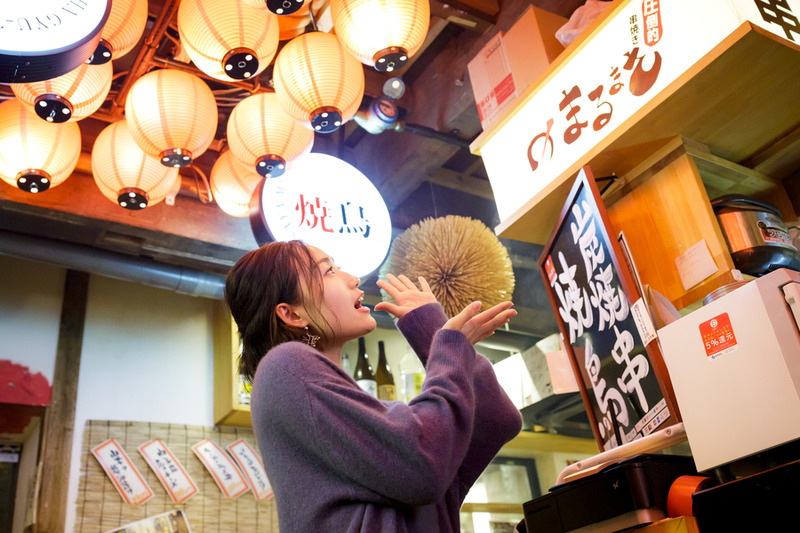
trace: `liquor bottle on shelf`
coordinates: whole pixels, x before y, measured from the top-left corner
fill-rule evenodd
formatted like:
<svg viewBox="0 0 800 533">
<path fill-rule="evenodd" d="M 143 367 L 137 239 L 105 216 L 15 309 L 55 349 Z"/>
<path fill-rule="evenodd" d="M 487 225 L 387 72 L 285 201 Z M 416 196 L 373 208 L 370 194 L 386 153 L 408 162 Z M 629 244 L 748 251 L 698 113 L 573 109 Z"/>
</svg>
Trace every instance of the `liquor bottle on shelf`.
<svg viewBox="0 0 800 533">
<path fill-rule="evenodd" d="M 377 383 L 371 367 L 369 361 L 365 346 L 365 340 L 363 336 L 358 339 L 358 357 L 354 374 L 354 378 L 358 385 L 366 392 L 376 398 L 378 397 L 377 388 Z"/>
<path fill-rule="evenodd" d="M 414 352 L 410 350 L 400 359 L 401 393 L 401 400 L 406 403 L 420 393 L 425 377 L 425 371 L 423 366 Z"/>
<path fill-rule="evenodd" d="M 353 364 L 348 353 L 343 353 L 341 360 L 341 366 L 343 370 L 347 374 L 352 377 L 354 369 L 353 368 Z"/>
<path fill-rule="evenodd" d="M 397 399 L 396 389 L 393 377 L 386 358 L 384 341 L 378 341 L 379 351 L 379 359 L 377 368 L 375 374 L 377 384 L 378 398 L 382 400 L 388 400 L 392 401 Z"/>
</svg>

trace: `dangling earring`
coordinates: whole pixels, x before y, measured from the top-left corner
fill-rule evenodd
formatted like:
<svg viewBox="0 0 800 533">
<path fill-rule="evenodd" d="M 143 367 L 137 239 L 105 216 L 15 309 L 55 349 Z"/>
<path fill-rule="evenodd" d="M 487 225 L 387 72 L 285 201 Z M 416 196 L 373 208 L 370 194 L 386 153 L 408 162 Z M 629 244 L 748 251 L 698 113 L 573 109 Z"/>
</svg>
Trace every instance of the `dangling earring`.
<svg viewBox="0 0 800 533">
<path fill-rule="evenodd" d="M 305 325 L 304 328 L 305 332 L 303 337 L 303 341 L 308 345 L 313 348 L 315 347 L 320 337 L 316 335 L 312 335 L 309 331 L 308 325 Z"/>
</svg>

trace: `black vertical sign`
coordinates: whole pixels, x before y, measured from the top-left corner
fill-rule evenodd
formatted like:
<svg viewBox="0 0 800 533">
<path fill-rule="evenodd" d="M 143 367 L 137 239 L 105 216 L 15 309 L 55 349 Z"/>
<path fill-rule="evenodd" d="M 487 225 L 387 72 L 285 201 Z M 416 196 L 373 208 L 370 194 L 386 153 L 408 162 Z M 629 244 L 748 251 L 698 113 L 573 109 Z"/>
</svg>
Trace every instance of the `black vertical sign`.
<svg viewBox="0 0 800 533">
<path fill-rule="evenodd" d="M 595 435 L 601 449 L 607 450 L 651 433 L 669 421 L 675 424 L 679 416 L 663 361 L 655 343 L 644 344 L 630 305 L 639 298 L 628 270 L 620 267 L 621 252 L 617 241 L 609 238 L 609 223 L 597 187 L 587 166 L 579 173 L 556 227 L 547 244 L 539 261 L 540 270 L 576 374 Z"/>
</svg>

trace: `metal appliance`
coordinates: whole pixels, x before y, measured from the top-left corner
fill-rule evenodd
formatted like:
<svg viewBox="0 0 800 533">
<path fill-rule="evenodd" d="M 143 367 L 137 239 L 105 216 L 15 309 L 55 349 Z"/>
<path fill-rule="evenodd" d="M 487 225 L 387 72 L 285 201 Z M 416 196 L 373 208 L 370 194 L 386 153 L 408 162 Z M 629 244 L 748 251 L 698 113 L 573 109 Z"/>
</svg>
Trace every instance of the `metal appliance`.
<svg viewBox="0 0 800 533">
<path fill-rule="evenodd" d="M 688 440 L 698 471 L 706 471 L 800 438 L 800 273 L 787 269 L 779 269 L 744 285 L 658 330 L 658 338 L 682 416 Z"/>
<path fill-rule="evenodd" d="M 734 263 L 739 270 L 746 274 L 759 276 L 780 268 L 789 268 L 800 271 L 800 254 L 794 246 L 790 235 L 777 208 L 771 205 L 750 197 L 741 195 L 726 195 L 715 199 L 711 203 L 724 235 Z"/>
</svg>

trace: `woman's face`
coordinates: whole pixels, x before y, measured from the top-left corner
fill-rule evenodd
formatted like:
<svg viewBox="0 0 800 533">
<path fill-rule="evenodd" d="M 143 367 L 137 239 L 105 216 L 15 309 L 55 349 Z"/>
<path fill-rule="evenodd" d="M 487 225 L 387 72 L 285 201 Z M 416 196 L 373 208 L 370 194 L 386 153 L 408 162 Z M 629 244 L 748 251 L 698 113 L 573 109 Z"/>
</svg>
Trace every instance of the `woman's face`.
<svg viewBox="0 0 800 533">
<path fill-rule="evenodd" d="M 343 271 L 338 268 L 330 257 L 322 251 L 314 247 L 308 247 L 322 278 L 323 292 L 322 299 L 318 301 L 318 308 L 332 329 L 329 333 L 334 343 L 341 344 L 367 334 L 376 327 L 376 320 L 371 316 L 369 307 L 360 305 L 365 293 L 358 288 L 360 281 L 357 277 Z"/>
</svg>

